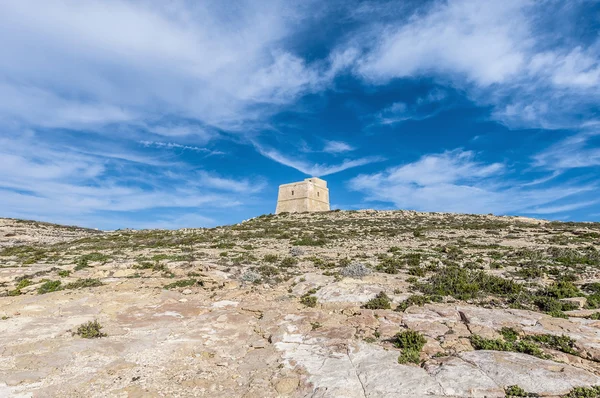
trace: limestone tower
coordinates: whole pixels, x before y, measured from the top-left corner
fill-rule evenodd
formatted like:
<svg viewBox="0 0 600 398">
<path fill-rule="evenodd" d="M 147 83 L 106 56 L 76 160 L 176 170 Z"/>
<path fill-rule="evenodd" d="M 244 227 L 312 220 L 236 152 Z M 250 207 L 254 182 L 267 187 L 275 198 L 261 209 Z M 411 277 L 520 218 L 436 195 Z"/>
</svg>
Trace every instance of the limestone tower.
<svg viewBox="0 0 600 398">
<path fill-rule="evenodd" d="M 319 178 L 312 177 L 304 180 L 304 181 L 285 184 L 279 186 L 278 198 L 276 210 L 276 214 L 283 212 L 330 211 L 329 196 L 329 192 L 327 186 L 327 182 Z"/>
</svg>

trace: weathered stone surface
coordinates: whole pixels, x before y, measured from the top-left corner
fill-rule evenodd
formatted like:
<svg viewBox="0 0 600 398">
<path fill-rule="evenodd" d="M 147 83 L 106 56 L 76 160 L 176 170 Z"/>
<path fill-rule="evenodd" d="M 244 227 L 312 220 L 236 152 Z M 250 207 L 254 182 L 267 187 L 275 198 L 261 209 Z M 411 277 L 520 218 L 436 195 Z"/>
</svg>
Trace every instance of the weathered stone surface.
<svg viewBox="0 0 600 398">
<path fill-rule="evenodd" d="M 445 256 L 454 252 L 450 246 L 462 242 L 463 258 L 454 261 L 515 279 L 513 256 L 539 254 L 541 241 L 559 255 L 564 248 L 550 245 L 557 231 L 546 231 L 544 222 L 518 219 L 519 224 L 498 230 L 498 224 L 518 222 L 509 218 L 375 211 L 294 215 L 262 217 L 260 233 L 254 235 L 244 222 L 237 228 L 224 227 L 211 230 L 126 232 L 102 233 L 103 238 L 84 251 L 78 243 L 55 246 L 64 252 L 49 251 L 39 263 L 27 257 L 36 252 L 0 257 L 0 396 L 14 397 L 361 397 L 454 397 L 504 397 L 504 387 L 515 384 L 543 396 L 558 396 L 577 386 L 599 384 L 600 364 L 591 359 L 600 359 L 600 320 L 587 319 L 595 310 L 570 311 L 568 319 L 555 318 L 540 312 L 508 309 L 508 303 L 497 297 L 482 297 L 466 303 L 448 296 L 435 303 L 398 309 L 364 309 L 364 303 L 383 290 L 392 299 L 392 307 L 417 292 L 407 283 L 410 254 L 422 253 L 421 264 L 428 267 L 422 283 L 445 265 Z M 500 339 L 503 326 L 514 329 L 521 335 L 566 335 L 574 340 L 575 355 L 543 347 L 550 360 L 509 352 L 473 351 L 471 335 Z M 419 364 L 398 364 L 402 351 L 393 344 L 394 335 L 410 328 L 426 337 Z M 290 250 L 297 235 L 318 237 L 329 218 L 335 218 L 342 225 L 324 246 L 307 246 L 301 251 Z M 96 276 L 104 285 L 91 288 L 71 288 L 42 295 L 36 293 L 45 280 L 60 280 L 63 287 Z M 74 333 L 80 324 L 97 319 L 107 337 L 85 340 Z M 361 279 L 343 278 L 338 272 L 351 261 L 359 261 L 373 271 Z M 492 244 L 506 255 L 505 268 L 489 270 Z M 383 257 L 395 258 L 398 269 L 385 273 L 376 268 Z M 74 269 L 85 254 L 111 257 Z M 39 233 L 31 242 L 63 242 L 61 236 Z M 435 220 L 421 237 L 413 233 L 421 221 Z M 300 299 L 309 292 L 318 300 L 313 308 L 302 303 Z M 166 285 L 193 278 L 187 287 L 165 289 Z M 16 278 L 31 280 L 18 296 Z M 255 282 L 242 279 L 246 271 L 257 274 Z M 97 233 L 85 231 L 74 237 L 92 237 Z M 293 223 L 306 218 L 308 222 L 300 229 Z M 104 237 L 116 239 L 103 250 Z M 390 220 L 373 228 L 371 221 Z M 594 275 L 588 271 L 585 282 L 594 281 Z M 490 221 L 486 231 L 477 224 Z M 127 241 L 142 240 L 129 248 Z M 293 254 L 293 261 L 281 264 Z M 549 277 L 539 283 L 552 283 Z"/>
</svg>

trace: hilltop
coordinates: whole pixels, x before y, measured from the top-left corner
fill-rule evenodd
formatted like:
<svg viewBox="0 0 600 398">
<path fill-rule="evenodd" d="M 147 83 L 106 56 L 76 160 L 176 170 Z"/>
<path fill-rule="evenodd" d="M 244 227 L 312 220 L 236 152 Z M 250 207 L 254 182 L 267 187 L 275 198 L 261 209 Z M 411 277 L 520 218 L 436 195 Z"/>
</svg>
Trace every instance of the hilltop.
<svg viewBox="0 0 600 398">
<path fill-rule="evenodd" d="M 564 223 L 518 217 L 364 210 L 265 215 L 231 226 L 179 230 L 103 231 L 0 218 L 0 396 L 87 397 L 443 397 L 502 397 L 527 393 L 541 396 L 600 397 L 600 330 L 600 223 Z"/>
</svg>

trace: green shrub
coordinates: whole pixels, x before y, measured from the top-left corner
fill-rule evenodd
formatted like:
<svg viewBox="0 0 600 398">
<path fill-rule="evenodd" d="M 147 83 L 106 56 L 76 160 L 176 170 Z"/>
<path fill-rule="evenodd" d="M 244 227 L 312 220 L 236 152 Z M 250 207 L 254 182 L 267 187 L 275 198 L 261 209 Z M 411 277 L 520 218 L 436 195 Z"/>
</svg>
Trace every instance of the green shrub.
<svg viewBox="0 0 600 398">
<path fill-rule="evenodd" d="M 89 338 L 87 339 L 106 337 L 107 335 L 101 332 L 102 327 L 98 321 L 94 320 L 95 321 L 90 321 L 79 326 L 75 334 L 76 334 L 83 338 Z"/>
<path fill-rule="evenodd" d="M 277 262 L 279 258 L 277 255 L 273 254 L 268 254 L 263 257 L 263 261 L 267 262 L 268 263 L 273 263 Z"/>
<path fill-rule="evenodd" d="M 471 344 L 475 350 L 484 350 L 507 351 L 518 352 L 527 354 L 541 358 L 546 359 L 549 357 L 534 343 L 526 340 L 508 341 L 501 339 L 488 339 L 478 335 L 474 334 L 470 336 Z"/>
<path fill-rule="evenodd" d="M 20 280 L 15 289 L 8 292 L 9 297 L 10 296 L 17 296 L 22 294 L 21 289 L 31 285 L 32 281 L 30 279 L 24 278 L 25 279 Z"/>
<path fill-rule="evenodd" d="M 82 270 L 81 269 L 89 267 L 89 262 L 106 262 L 110 257 L 104 254 L 96 252 L 92 252 L 82 256 L 77 260 L 77 264 L 74 271 Z"/>
<path fill-rule="evenodd" d="M 312 295 L 309 292 L 301 297 L 300 302 L 304 305 L 312 308 L 316 307 L 317 303 L 317 297 Z"/>
<path fill-rule="evenodd" d="M 593 386 L 591 387 L 576 387 L 567 394 L 562 397 L 564 398 L 600 398 L 600 386 Z"/>
<path fill-rule="evenodd" d="M 568 298 L 582 296 L 581 291 L 571 282 L 564 281 L 560 281 L 554 283 L 538 293 L 541 295 L 546 296 L 558 299 Z"/>
<path fill-rule="evenodd" d="M 44 294 L 61 290 L 61 283 L 60 279 L 55 281 L 47 281 L 41 285 L 38 289 L 38 294 Z"/>
<path fill-rule="evenodd" d="M 407 363 L 419 363 L 420 359 L 420 353 L 426 342 L 425 337 L 418 332 L 411 330 L 406 330 L 399 333 L 394 336 L 391 341 L 394 345 L 396 347 L 402 350 L 402 352 L 397 361 L 402 364 Z"/>
<path fill-rule="evenodd" d="M 503 337 L 505 341 L 510 342 L 516 342 L 519 336 L 518 332 L 513 329 L 514 328 L 507 327 L 503 327 L 500 331 L 500 333 Z"/>
<path fill-rule="evenodd" d="M 505 396 L 506 398 L 519 397 L 535 397 L 538 395 L 528 393 L 522 388 L 517 385 L 513 385 L 505 388 Z"/>
<path fill-rule="evenodd" d="M 280 266 L 285 268 L 294 266 L 298 264 L 298 259 L 297 259 L 293 257 L 286 257 L 281 261 Z"/>
<path fill-rule="evenodd" d="M 385 292 L 381 291 L 381 292 L 377 294 L 374 298 L 367 301 L 363 306 L 363 308 L 375 310 L 373 309 L 391 309 L 391 302 L 389 298 Z"/>
<path fill-rule="evenodd" d="M 565 335 L 558 336 L 549 334 L 545 334 L 541 335 L 528 336 L 527 339 L 539 343 L 544 346 L 553 349 L 574 355 L 580 354 L 575 350 L 575 340 Z"/>
<path fill-rule="evenodd" d="M 93 287 L 102 286 L 103 284 L 100 280 L 96 279 L 88 278 L 84 279 L 79 279 L 64 286 L 64 289 L 75 289 Z"/>
<path fill-rule="evenodd" d="M 415 350 L 409 349 L 402 351 L 400 356 L 398 358 L 398 363 L 403 364 L 409 363 L 413 363 L 418 364 L 420 361 L 420 352 Z"/>
<path fill-rule="evenodd" d="M 166 285 L 162 288 L 169 290 L 170 289 L 187 287 L 196 285 L 198 281 L 195 279 L 182 279 L 184 280 L 179 280 L 175 282 Z"/>
<path fill-rule="evenodd" d="M 402 262 L 398 257 L 394 257 L 382 256 L 379 263 L 375 267 L 376 270 L 382 272 L 389 274 L 396 274 L 405 266 Z"/>
<path fill-rule="evenodd" d="M 413 276 L 420 277 L 424 277 L 426 274 L 426 270 L 423 268 L 419 266 L 413 266 L 408 269 L 408 274 Z"/>
<path fill-rule="evenodd" d="M 523 286 L 509 280 L 496 276 L 487 274 L 480 270 L 475 271 L 469 270 L 455 266 L 447 266 L 429 278 L 427 282 L 417 283 L 415 287 L 426 295 L 451 296 L 463 300 L 473 299 L 478 297 L 482 294 L 493 294 L 501 296 L 514 295 L 523 291 Z"/>
<path fill-rule="evenodd" d="M 439 296 L 416 295 L 412 295 L 402 302 L 396 307 L 395 311 L 401 312 L 405 311 L 409 307 L 415 305 L 422 306 L 433 301 L 434 302 L 441 302 L 443 297 Z"/>
<path fill-rule="evenodd" d="M 59 276 L 62 277 L 68 277 L 71 273 L 71 271 L 69 270 L 59 270 L 58 273 Z"/>
</svg>

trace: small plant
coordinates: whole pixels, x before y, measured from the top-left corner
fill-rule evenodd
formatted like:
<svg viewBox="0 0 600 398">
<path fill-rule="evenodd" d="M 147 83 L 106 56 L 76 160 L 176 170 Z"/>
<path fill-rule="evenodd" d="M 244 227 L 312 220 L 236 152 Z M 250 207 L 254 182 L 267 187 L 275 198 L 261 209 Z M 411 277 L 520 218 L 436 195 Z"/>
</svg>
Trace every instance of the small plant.
<svg viewBox="0 0 600 398">
<path fill-rule="evenodd" d="M 273 254 L 268 254 L 263 257 L 263 261 L 267 262 L 268 263 L 273 263 L 277 262 L 279 258 L 277 255 Z"/>
<path fill-rule="evenodd" d="M 175 282 L 166 285 L 162 288 L 169 290 L 169 289 L 180 288 L 186 287 L 193 286 L 197 283 L 197 279 L 186 279 L 182 280 L 179 280 Z"/>
<path fill-rule="evenodd" d="M 78 279 L 77 281 L 69 283 L 63 287 L 65 288 L 63 289 L 75 289 L 93 287 L 101 286 L 104 284 L 98 279 L 87 278 L 85 279 Z"/>
<path fill-rule="evenodd" d="M 21 280 L 20 280 L 15 289 L 8 292 L 9 297 L 10 296 L 17 296 L 22 294 L 21 289 L 22 289 L 32 284 L 32 280 L 26 278 Z"/>
<path fill-rule="evenodd" d="M 71 271 L 69 270 L 59 270 L 58 273 L 59 276 L 62 277 L 68 277 L 71 273 Z"/>
<path fill-rule="evenodd" d="M 322 325 L 318 322 L 313 322 L 312 321 L 311 326 L 312 329 L 310 330 L 314 331 L 322 327 Z"/>
<path fill-rule="evenodd" d="M 312 308 L 316 307 L 317 303 L 317 297 L 307 293 L 301 297 L 300 302 L 304 305 Z"/>
<path fill-rule="evenodd" d="M 567 394 L 562 397 L 564 398 L 600 398 L 600 386 L 593 386 L 591 387 L 576 387 Z"/>
<path fill-rule="evenodd" d="M 247 271 L 241 276 L 241 280 L 245 282 L 253 283 L 257 283 L 261 280 L 262 276 L 258 273 L 253 271 Z"/>
<path fill-rule="evenodd" d="M 391 302 L 389 298 L 385 292 L 382 291 L 376 295 L 373 299 L 371 299 L 364 304 L 363 308 L 375 310 L 376 309 L 391 309 Z"/>
<path fill-rule="evenodd" d="M 574 355 L 580 354 L 575 350 L 575 340 L 565 335 L 560 336 L 548 334 L 542 335 L 528 336 L 527 339 L 539 343 L 544 346 L 553 349 Z"/>
<path fill-rule="evenodd" d="M 361 263 L 353 263 L 349 265 L 340 270 L 340 275 L 347 277 L 356 278 L 361 278 L 370 274 L 371 272 L 370 268 L 365 265 Z"/>
<path fill-rule="evenodd" d="M 102 326 L 97 320 L 93 320 L 95 321 L 90 321 L 79 326 L 77 330 L 74 334 L 76 334 L 83 338 L 89 338 L 87 339 L 104 337 L 108 336 L 105 333 L 101 332 Z"/>
<path fill-rule="evenodd" d="M 38 294 L 44 294 L 61 290 L 61 282 L 60 280 L 52 281 L 49 280 L 42 284 L 38 289 Z"/>
<path fill-rule="evenodd" d="M 280 266 L 285 268 L 294 266 L 298 264 L 298 260 L 296 258 L 292 257 L 286 257 L 281 261 Z"/>
<path fill-rule="evenodd" d="M 397 361 L 402 364 L 409 363 L 419 363 L 420 359 L 420 353 L 426 342 L 425 337 L 418 332 L 411 330 L 406 330 L 395 335 L 391 341 L 395 347 L 400 348 L 402 352 Z"/>
<path fill-rule="evenodd" d="M 519 397 L 534 397 L 537 395 L 527 393 L 524 389 L 517 385 L 513 385 L 505 388 L 505 396 L 506 398 Z"/>
<path fill-rule="evenodd" d="M 516 342 L 519 336 L 518 332 L 513 329 L 514 328 L 507 327 L 503 327 L 500 331 L 500 333 L 507 342 Z"/>
<path fill-rule="evenodd" d="M 536 344 L 526 340 L 508 341 L 501 339 L 488 339 L 478 335 L 474 334 L 470 336 L 471 344 L 475 350 L 483 350 L 506 351 L 519 352 L 535 356 L 544 359 L 548 359 L 548 357 Z"/>
<path fill-rule="evenodd" d="M 442 302 L 443 298 L 440 296 L 415 295 L 412 295 L 402 302 L 396 307 L 395 311 L 402 312 L 406 310 L 409 307 L 414 305 L 421 306 L 431 302 Z"/>
</svg>

